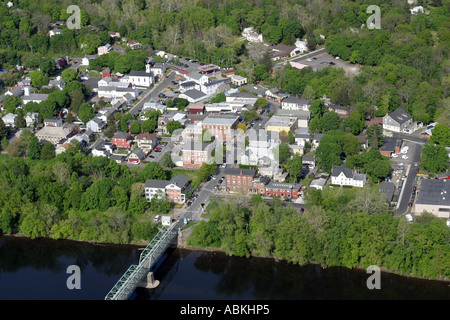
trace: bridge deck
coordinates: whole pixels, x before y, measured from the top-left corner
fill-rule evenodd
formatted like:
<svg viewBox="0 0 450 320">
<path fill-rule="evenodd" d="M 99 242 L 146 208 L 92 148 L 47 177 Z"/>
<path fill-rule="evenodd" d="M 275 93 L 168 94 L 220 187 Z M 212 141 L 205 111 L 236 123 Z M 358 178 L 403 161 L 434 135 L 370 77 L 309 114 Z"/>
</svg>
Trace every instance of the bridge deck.
<svg viewBox="0 0 450 320">
<path fill-rule="evenodd" d="M 140 255 L 139 265 L 131 265 L 115 285 L 106 296 L 104 300 L 127 300 L 148 273 L 153 266 L 158 260 L 173 240 L 177 233 L 173 226 L 171 227 L 162 227 L 158 233 L 147 246 Z"/>
</svg>

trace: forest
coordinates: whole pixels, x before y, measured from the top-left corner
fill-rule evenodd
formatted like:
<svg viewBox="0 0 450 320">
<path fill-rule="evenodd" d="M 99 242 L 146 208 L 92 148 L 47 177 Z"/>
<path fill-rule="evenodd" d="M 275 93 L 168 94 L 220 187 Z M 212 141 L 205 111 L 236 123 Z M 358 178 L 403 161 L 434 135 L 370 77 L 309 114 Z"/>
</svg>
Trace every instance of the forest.
<svg viewBox="0 0 450 320">
<path fill-rule="evenodd" d="M 171 179 L 172 170 L 165 170 L 155 162 L 148 163 L 142 170 L 138 167 L 131 169 L 105 157 L 88 157 L 78 150 L 69 150 L 53 158 L 54 149 L 46 151 L 43 145 L 40 155 L 34 156 L 35 151 L 32 142 L 28 141 L 27 158 L 1 155 L 0 160 L 0 233 L 20 233 L 31 238 L 45 237 L 59 239 L 67 239 L 113 243 L 137 243 L 151 240 L 158 230 L 152 220 L 152 216 L 144 213 L 165 214 L 174 206 L 165 199 L 153 199 L 149 204 L 144 196 L 144 184 L 146 179 Z"/>
<path fill-rule="evenodd" d="M 368 186 L 354 193 L 348 190 L 337 194 L 333 189 L 320 190 L 310 189 L 308 196 L 308 210 L 299 215 L 294 208 L 284 206 L 281 199 L 276 198 L 267 203 L 256 195 L 250 202 L 239 197 L 225 200 L 213 199 L 207 207 L 208 222 L 202 221 L 194 227 L 192 234 L 188 241 L 189 246 L 222 249 L 228 254 L 242 257 L 263 256 L 301 265 L 309 263 L 316 263 L 328 266 L 342 266 L 351 268 L 375 265 L 400 274 L 431 278 L 448 278 L 450 274 L 450 230 L 442 219 L 425 214 L 417 218 L 417 222 L 412 224 L 403 217 L 393 217 L 383 196 Z"/>
</svg>

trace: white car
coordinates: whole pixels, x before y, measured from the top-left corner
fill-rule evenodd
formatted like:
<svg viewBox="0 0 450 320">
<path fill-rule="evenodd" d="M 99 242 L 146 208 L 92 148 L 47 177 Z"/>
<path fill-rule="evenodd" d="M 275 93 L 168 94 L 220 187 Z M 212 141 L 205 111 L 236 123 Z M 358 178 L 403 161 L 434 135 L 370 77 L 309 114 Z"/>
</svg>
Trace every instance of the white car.
<svg viewBox="0 0 450 320">
<path fill-rule="evenodd" d="M 394 158 L 398 157 L 398 155 L 394 153 L 392 156 Z"/>
<path fill-rule="evenodd" d="M 406 159 L 410 158 L 408 156 L 404 155 L 401 157 L 406 160 Z"/>
</svg>

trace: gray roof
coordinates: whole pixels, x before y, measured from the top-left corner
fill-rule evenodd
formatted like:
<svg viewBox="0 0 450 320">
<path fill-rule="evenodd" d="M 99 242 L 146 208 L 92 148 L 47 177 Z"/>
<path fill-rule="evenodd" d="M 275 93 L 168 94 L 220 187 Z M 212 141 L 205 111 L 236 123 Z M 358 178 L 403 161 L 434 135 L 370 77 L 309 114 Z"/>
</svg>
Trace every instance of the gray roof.
<svg viewBox="0 0 450 320">
<path fill-rule="evenodd" d="M 112 138 L 113 139 L 126 139 L 130 137 L 131 135 L 129 133 L 125 132 L 122 132 L 120 131 L 116 133 Z"/>
<path fill-rule="evenodd" d="M 169 182 L 169 184 L 175 184 L 180 187 L 184 187 L 188 185 L 189 181 L 189 178 L 186 176 L 182 174 L 178 174 L 178 175 L 172 178 Z"/>
<path fill-rule="evenodd" d="M 29 94 L 28 96 L 24 96 L 23 99 L 24 100 L 46 100 L 48 98 L 48 94 Z"/>
<path fill-rule="evenodd" d="M 194 81 L 186 81 L 188 82 L 181 83 L 180 86 L 183 87 L 191 87 L 196 85 L 198 84 Z"/>
<path fill-rule="evenodd" d="M 138 71 L 132 70 L 131 72 L 130 70 L 129 76 L 145 76 L 150 77 L 151 75 L 152 74 L 145 71 Z"/>
<path fill-rule="evenodd" d="M 256 174 L 256 170 L 254 169 L 250 169 L 232 168 L 225 168 L 224 172 L 225 174 L 236 175 L 252 176 L 253 178 Z"/>
<path fill-rule="evenodd" d="M 401 124 L 411 119 L 413 117 L 410 115 L 405 111 L 401 108 L 399 108 L 389 114 L 389 118 L 390 117 L 398 123 Z"/>
<path fill-rule="evenodd" d="M 301 190 L 301 184 L 287 183 L 283 183 L 271 181 L 267 184 L 266 188 L 277 189 Z"/>
<path fill-rule="evenodd" d="M 440 205 L 441 206 L 450 206 L 450 180 L 442 179 L 424 179 L 421 183 L 420 190 L 416 199 L 416 204 Z"/>
<path fill-rule="evenodd" d="M 237 121 L 239 117 L 237 116 L 208 116 L 203 120 L 202 124 L 221 125 L 232 125 Z"/>
<path fill-rule="evenodd" d="M 301 105 L 307 104 L 311 104 L 312 102 L 311 100 L 307 100 L 298 98 L 294 96 L 290 96 L 282 100 L 282 104 L 283 102 L 288 103 L 295 103 Z"/>
<path fill-rule="evenodd" d="M 136 149 L 131 153 L 137 156 L 140 160 L 144 159 L 146 155 L 146 153 L 145 153 L 139 148 Z"/>
<path fill-rule="evenodd" d="M 390 137 L 385 137 L 385 140 L 384 145 L 379 149 L 382 151 L 388 151 L 393 152 L 395 151 L 395 147 L 401 147 L 403 140 L 402 138 Z"/>
<path fill-rule="evenodd" d="M 169 181 L 165 180 L 159 180 L 151 179 L 147 179 L 145 183 L 145 187 L 148 188 L 157 188 L 164 189 L 169 183 Z"/>
<path fill-rule="evenodd" d="M 332 172 L 331 175 L 332 176 L 336 177 L 339 176 L 339 175 L 342 171 L 346 177 L 349 178 L 353 178 L 353 170 L 343 165 L 339 166 L 333 166 Z"/>
<path fill-rule="evenodd" d="M 303 156 L 302 160 L 303 162 L 308 161 L 315 161 L 315 157 L 313 156 Z"/>
<path fill-rule="evenodd" d="M 388 201 L 392 201 L 394 193 L 395 187 L 395 186 L 393 183 L 389 182 L 383 182 L 380 186 L 380 187 L 379 191 L 384 193 L 387 196 L 388 200 Z"/>
<path fill-rule="evenodd" d="M 184 92 L 186 93 L 183 94 L 193 99 L 199 99 L 203 97 L 206 97 L 206 94 L 198 90 L 194 89 Z"/>
</svg>

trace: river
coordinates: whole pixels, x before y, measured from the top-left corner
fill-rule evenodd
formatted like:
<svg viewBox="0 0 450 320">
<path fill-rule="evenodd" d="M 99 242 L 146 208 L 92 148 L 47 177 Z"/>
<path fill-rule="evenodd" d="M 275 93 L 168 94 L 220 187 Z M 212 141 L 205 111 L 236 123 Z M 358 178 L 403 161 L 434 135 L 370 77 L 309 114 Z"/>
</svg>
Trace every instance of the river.
<svg viewBox="0 0 450 320">
<path fill-rule="evenodd" d="M 316 265 L 298 266 L 275 261 L 267 258 L 245 258 L 231 257 L 219 252 L 194 251 L 183 249 L 169 249 L 168 254 L 160 264 L 155 274 L 155 278 L 160 281 L 160 286 L 151 290 L 137 289 L 129 299 L 144 300 L 300 300 L 355 299 L 429 299 L 450 300 L 450 282 L 434 281 L 405 277 L 389 273 L 381 273 L 381 290 L 369 290 L 366 285 L 368 274 L 363 270 L 350 270 L 346 268 L 322 268 Z M 138 246 L 118 245 L 102 245 L 63 240 L 40 239 L 36 240 L 3 236 L 0 240 L 0 300 L 103 300 L 105 296 L 130 265 L 138 263 L 140 251 Z M 81 269 L 80 281 L 81 289 L 68 290 L 66 281 L 73 273 L 66 273 L 69 265 L 76 265 Z"/>
</svg>

